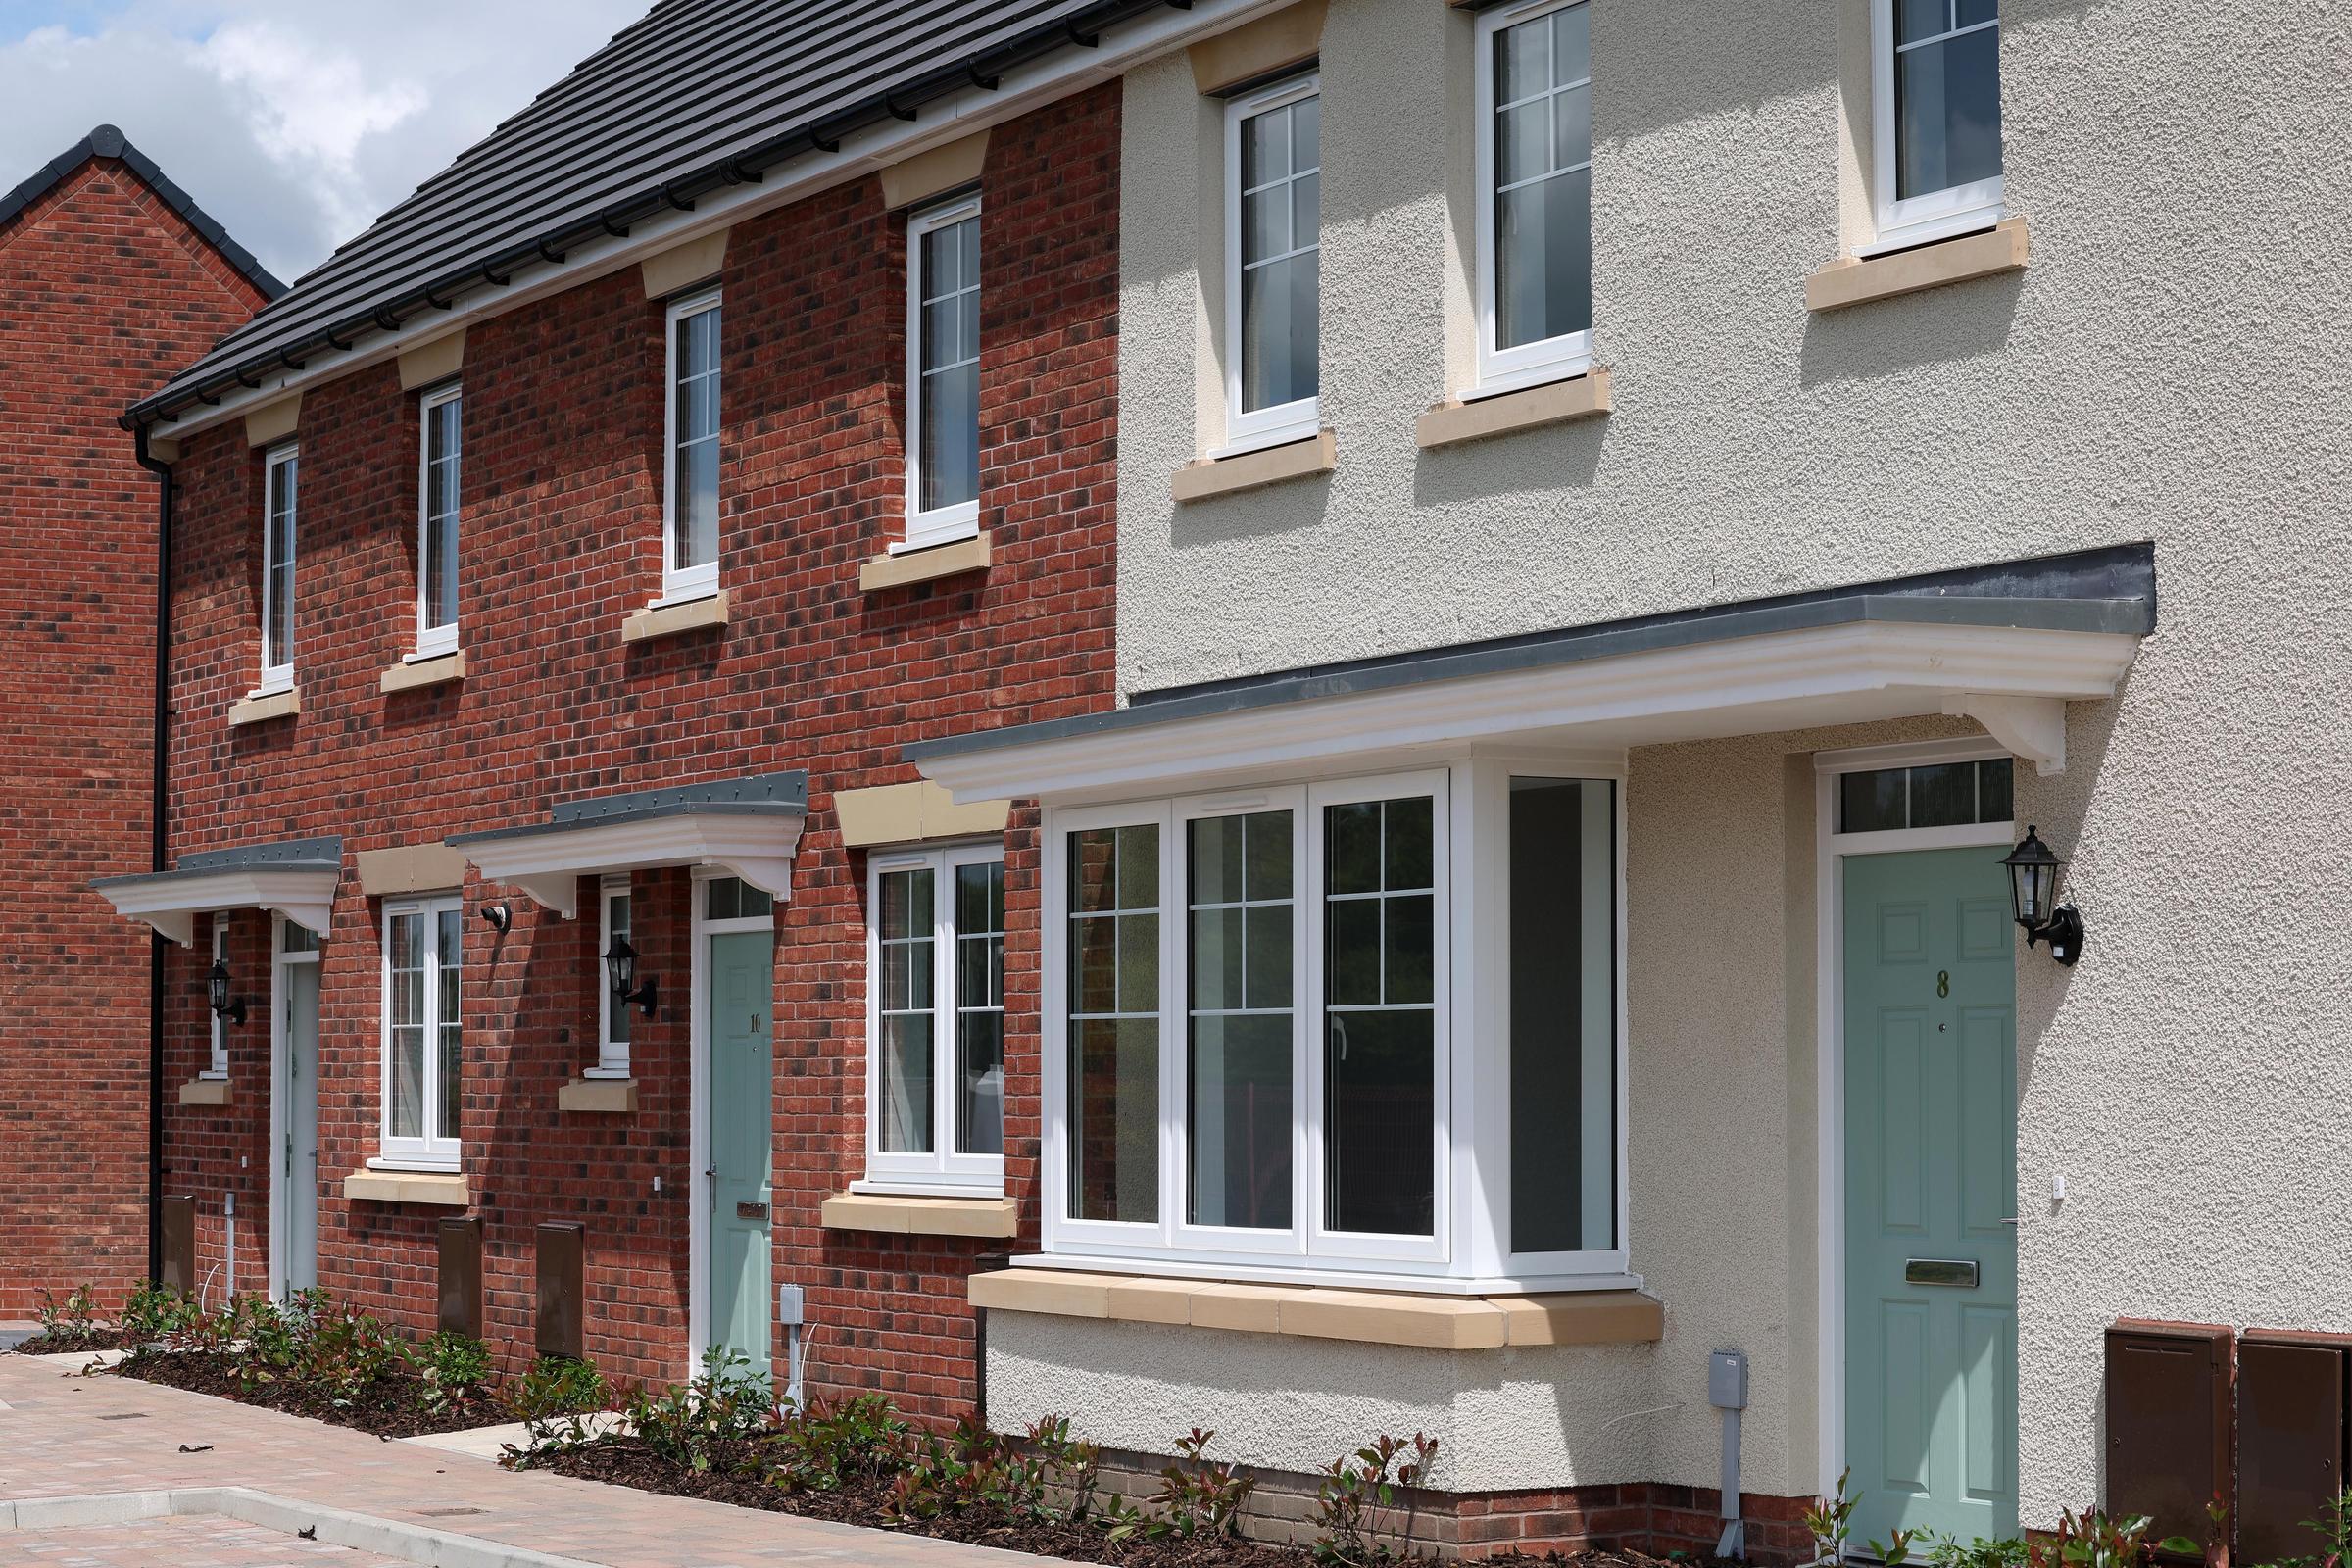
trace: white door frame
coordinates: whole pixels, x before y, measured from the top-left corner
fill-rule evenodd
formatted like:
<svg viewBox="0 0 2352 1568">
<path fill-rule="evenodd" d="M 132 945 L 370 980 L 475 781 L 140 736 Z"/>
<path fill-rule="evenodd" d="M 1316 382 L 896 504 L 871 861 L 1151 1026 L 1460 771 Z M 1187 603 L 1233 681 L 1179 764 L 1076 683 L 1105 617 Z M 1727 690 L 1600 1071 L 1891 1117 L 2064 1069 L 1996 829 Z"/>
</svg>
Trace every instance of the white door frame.
<svg viewBox="0 0 2352 1568">
<path fill-rule="evenodd" d="M 295 964 L 317 967 L 322 959 L 319 950 L 291 954 L 284 952 L 285 915 L 273 913 L 270 918 L 270 1081 L 269 1207 L 266 1289 L 272 1299 L 282 1300 L 286 1294 L 286 1266 L 290 1257 L 285 1145 L 290 1136 L 285 1066 L 288 1044 L 284 1026 L 288 989 L 285 970 Z M 310 1093 L 318 1094 L 316 1068 Z"/>
<path fill-rule="evenodd" d="M 708 1197 L 711 1140 L 709 1103 L 711 1082 L 709 997 L 709 943 L 713 936 L 763 931 L 774 937 L 775 915 L 716 920 L 707 918 L 709 883 L 735 875 L 724 867 L 696 867 L 691 877 L 690 966 L 690 1277 L 688 1361 L 683 1376 L 695 1376 L 710 1343 L 710 1311 L 709 1272 L 711 1241 L 709 1212 L 703 1206 Z M 771 1052 L 774 1037 L 771 954 Z M 772 1122 L 772 1071 L 770 1086 Z"/>
<path fill-rule="evenodd" d="M 2015 843 L 2014 818 L 2005 822 L 1845 834 L 1836 833 L 1837 781 L 1841 774 L 1904 766 L 1996 759 L 2012 756 L 1986 736 L 1816 753 L 1817 937 L 1816 1141 L 1817 1145 L 1817 1296 L 1820 1465 L 1816 1492 L 1831 1496 L 1846 1467 L 1843 1400 L 1845 1389 L 1843 1174 L 1842 860 L 1845 857 L 1960 848 L 2009 848 Z"/>
</svg>

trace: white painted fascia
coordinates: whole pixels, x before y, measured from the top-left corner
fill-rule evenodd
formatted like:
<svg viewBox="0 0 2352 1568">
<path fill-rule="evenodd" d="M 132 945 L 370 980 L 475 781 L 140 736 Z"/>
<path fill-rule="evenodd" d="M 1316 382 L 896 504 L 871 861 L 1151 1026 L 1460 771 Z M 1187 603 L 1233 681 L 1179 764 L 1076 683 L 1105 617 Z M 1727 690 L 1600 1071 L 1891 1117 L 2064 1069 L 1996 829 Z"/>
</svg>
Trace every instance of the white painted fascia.
<svg viewBox="0 0 2352 1568">
<path fill-rule="evenodd" d="M 391 333 L 373 332 L 348 353 L 316 349 L 302 368 L 262 373 L 258 387 L 223 392 L 216 405 L 201 405 L 150 427 L 151 438 L 182 439 L 242 416 L 256 406 L 389 360 L 424 342 L 642 263 L 648 257 L 858 178 L 1122 75 L 1143 64 L 1278 10 L 1292 0 L 1196 0 L 1189 12 L 1170 6 L 1105 31 L 1096 49 L 1069 48 L 1004 73 L 997 89 L 966 88 L 924 107 L 919 122 L 889 121 L 842 135 L 839 152 L 810 154 L 768 172 L 766 182 L 721 189 L 697 198 L 694 211 L 662 213 L 634 222 L 627 237 L 600 238 L 572 245 L 562 264 L 517 263 L 506 286 L 488 286 L 448 310 L 430 310 Z M 791 178 L 776 177 L 783 167 L 796 171 Z"/>
<path fill-rule="evenodd" d="M 457 845 L 484 879 L 515 886 L 542 906 L 569 919 L 578 915 L 580 878 L 604 873 L 686 865 L 719 867 L 786 903 L 791 897 L 791 869 L 805 818 L 797 814 L 685 813 L 627 822 L 584 823 L 574 828 Z"/>
<path fill-rule="evenodd" d="M 1961 693 L 1984 710 L 1986 698 L 2063 701 L 2106 699 L 2134 656 L 2140 639 L 2132 634 L 1872 621 L 1792 631 L 1258 709 L 919 760 L 920 771 L 957 799 L 1034 798 L 1054 805 L 1113 798 L 1123 791 L 1157 794 L 1209 777 L 1221 785 L 1329 769 L 1334 761 L 1538 735 L 1552 743 L 1623 747 L 1788 728 L 1792 711 L 1809 723 L 1938 713 Z"/>
<path fill-rule="evenodd" d="M 99 888 L 121 915 L 145 922 L 179 946 L 192 946 L 194 917 L 199 913 L 229 908 L 260 908 L 273 911 L 323 937 L 329 928 L 338 870 L 307 870 L 249 866 L 194 876 L 175 875 L 151 881 Z"/>
</svg>

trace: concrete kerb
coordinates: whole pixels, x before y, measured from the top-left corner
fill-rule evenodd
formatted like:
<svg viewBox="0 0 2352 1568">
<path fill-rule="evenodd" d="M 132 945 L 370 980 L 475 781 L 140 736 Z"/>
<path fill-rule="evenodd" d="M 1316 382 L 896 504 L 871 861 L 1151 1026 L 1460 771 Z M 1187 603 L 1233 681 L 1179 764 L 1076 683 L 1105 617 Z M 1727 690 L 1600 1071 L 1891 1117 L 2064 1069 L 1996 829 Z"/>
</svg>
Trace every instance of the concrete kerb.
<svg viewBox="0 0 2352 1568">
<path fill-rule="evenodd" d="M 251 1489 L 196 1487 L 0 1502 L 0 1533 L 66 1530 L 127 1524 L 161 1517 L 215 1514 L 295 1537 L 307 1529 L 318 1543 L 403 1559 L 429 1568 L 599 1568 L 596 1564 L 423 1526 L 405 1524 L 319 1504 L 292 1500 Z"/>
</svg>

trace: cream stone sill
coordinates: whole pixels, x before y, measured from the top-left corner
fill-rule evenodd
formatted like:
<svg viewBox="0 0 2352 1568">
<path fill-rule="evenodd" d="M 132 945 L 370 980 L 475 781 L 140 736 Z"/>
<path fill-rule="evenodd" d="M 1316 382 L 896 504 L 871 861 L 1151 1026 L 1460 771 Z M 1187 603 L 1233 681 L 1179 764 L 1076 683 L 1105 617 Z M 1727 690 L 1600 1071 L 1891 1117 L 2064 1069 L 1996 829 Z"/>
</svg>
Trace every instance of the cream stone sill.
<svg viewBox="0 0 2352 1568">
<path fill-rule="evenodd" d="M 844 1193 L 825 1199 L 820 1206 L 820 1224 L 826 1229 L 932 1236 L 994 1238 L 1008 1238 L 1017 1234 L 1017 1210 L 1010 1198 L 964 1198 Z"/>
<path fill-rule="evenodd" d="M 1372 1291 L 1241 1284 L 1023 1268 L 976 1274 L 969 1279 L 969 1298 L 976 1307 L 1119 1321 L 1175 1325 L 1450 1350 L 1526 1347 L 1649 1343 L 1663 1336 L 1663 1303 L 1642 1292 L 1623 1290 L 1524 1297 L 1446 1298 Z"/>
<path fill-rule="evenodd" d="M 1172 498 L 1180 504 L 1215 498 L 1292 479 L 1329 472 L 1336 468 L 1336 438 L 1328 427 L 1309 438 L 1218 459 L 1199 459 L 1177 469 L 1172 479 Z"/>
<path fill-rule="evenodd" d="M 386 669 L 379 678 L 381 692 L 388 694 L 428 688 L 464 680 L 466 674 L 466 656 L 461 650 L 424 660 L 403 661 Z"/>
<path fill-rule="evenodd" d="M 722 590 L 704 597 L 678 603 L 650 607 L 639 611 L 624 619 L 621 636 L 624 643 L 634 643 L 678 635 L 726 625 L 728 621 L 728 595 Z"/>
<path fill-rule="evenodd" d="M 637 1087 L 633 1079 L 610 1078 L 580 1078 L 565 1084 L 559 1090 L 558 1107 L 561 1111 L 629 1114 L 638 1110 Z"/>
<path fill-rule="evenodd" d="M 346 1176 L 343 1185 L 344 1198 L 385 1202 L 466 1207 L 472 1201 L 467 1178 L 460 1174 L 361 1169 Z"/>
<path fill-rule="evenodd" d="M 1815 271 L 1806 281 L 1807 308 L 1817 314 L 2026 269 L 2030 251 L 2027 223 L 2023 217 L 2004 220 L 1989 230 L 1935 242 L 1912 249 L 1864 259 L 1845 257 Z"/>
<path fill-rule="evenodd" d="M 200 1077 L 181 1085 L 178 1091 L 177 1102 L 183 1106 L 226 1106 L 232 1103 L 231 1083 L 225 1079 Z"/>
<path fill-rule="evenodd" d="M 230 727 L 241 727 L 298 714 L 300 708 L 298 688 L 289 687 L 283 690 L 265 694 L 253 694 L 233 704 L 228 710 L 227 722 Z"/>
<path fill-rule="evenodd" d="M 984 529 L 972 538 L 897 554 L 884 553 L 861 564 L 858 582 L 862 591 L 875 592 L 985 569 L 992 565 L 992 535 Z"/>
<path fill-rule="evenodd" d="M 1596 367 L 1579 376 L 1468 402 L 1452 398 L 1426 411 L 1416 421 L 1416 442 L 1424 450 L 1610 414 L 1612 408 L 1610 370 Z"/>
</svg>

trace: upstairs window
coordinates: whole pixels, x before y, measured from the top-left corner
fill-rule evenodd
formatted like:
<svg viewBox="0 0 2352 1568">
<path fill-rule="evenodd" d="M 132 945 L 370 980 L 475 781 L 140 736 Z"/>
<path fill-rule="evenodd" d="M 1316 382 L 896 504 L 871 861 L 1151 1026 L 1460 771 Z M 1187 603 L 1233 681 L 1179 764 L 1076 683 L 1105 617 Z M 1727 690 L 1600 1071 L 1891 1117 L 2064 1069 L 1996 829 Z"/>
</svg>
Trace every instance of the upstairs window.
<svg viewBox="0 0 2352 1568">
<path fill-rule="evenodd" d="M 1227 451 L 1247 450 L 1313 436 L 1319 427 L 1319 79 L 1309 74 L 1232 101 L 1227 108 L 1227 238 L 1228 393 Z"/>
<path fill-rule="evenodd" d="M 1501 391 L 1581 373 L 1590 367 L 1592 350 L 1592 90 L 1588 0 L 1544 0 L 1484 13 L 1477 23 L 1479 249 L 1480 392 Z"/>
<path fill-rule="evenodd" d="M 299 448 L 289 444 L 270 449 L 266 458 L 261 672 L 260 691 L 283 691 L 294 684 L 295 569 L 299 472 Z"/>
<path fill-rule="evenodd" d="M 1875 127 L 1879 199 L 1878 250 L 1899 248 L 1988 226 L 2001 216 L 2003 164 L 1998 54 L 1998 0 L 1875 0 Z"/>
<path fill-rule="evenodd" d="M 906 548 L 912 549 L 971 536 L 977 529 L 979 485 L 980 201 L 972 197 L 915 215 L 908 221 L 908 365 Z"/>
<path fill-rule="evenodd" d="M 421 400 L 417 655 L 432 656 L 454 652 L 458 645 L 458 609 L 462 403 L 461 391 L 454 387 L 428 394 Z"/>
<path fill-rule="evenodd" d="M 453 1170 L 458 1167 L 462 1071 L 461 988 L 463 919 L 461 901 L 455 897 L 387 903 L 384 911 L 382 1106 L 382 1156 L 386 1162 L 416 1168 Z"/>
<path fill-rule="evenodd" d="M 1004 868 L 1001 849 L 988 846 L 874 857 L 868 869 L 869 973 L 873 994 L 869 1051 L 867 1183 L 869 1190 L 979 1187 L 1000 1192 L 1003 1176 L 1004 913 Z"/>
<path fill-rule="evenodd" d="M 716 591 L 719 513 L 720 352 L 720 296 L 712 290 L 700 292 L 673 303 L 668 310 L 668 376 L 669 390 L 663 598 L 683 600 Z"/>
</svg>

